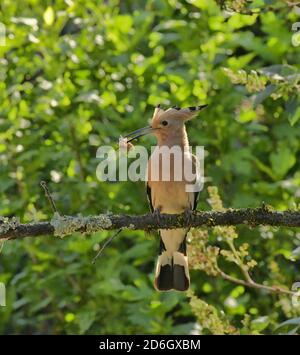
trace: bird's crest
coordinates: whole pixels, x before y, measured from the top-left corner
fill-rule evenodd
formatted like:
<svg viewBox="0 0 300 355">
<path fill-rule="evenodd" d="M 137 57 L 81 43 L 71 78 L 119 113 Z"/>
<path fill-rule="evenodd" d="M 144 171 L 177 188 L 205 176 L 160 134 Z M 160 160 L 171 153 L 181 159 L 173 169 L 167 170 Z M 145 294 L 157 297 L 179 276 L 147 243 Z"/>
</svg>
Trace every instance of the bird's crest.
<svg viewBox="0 0 300 355">
<path fill-rule="evenodd" d="M 179 106 L 174 106 L 165 110 L 160 107 L 162 106 L 158 105 L 157 105 L 154 111 L 153 117 L 152 120 L 154 120 L 164 118 L 171 118 L 177 119 L 175 118 L 180 118 L 184 120 L 188 120 L 195 116 L 198 112 L 208 106 L 206 105 L 194 106 L 183 108 L 177 107 Z"/>
</svg>

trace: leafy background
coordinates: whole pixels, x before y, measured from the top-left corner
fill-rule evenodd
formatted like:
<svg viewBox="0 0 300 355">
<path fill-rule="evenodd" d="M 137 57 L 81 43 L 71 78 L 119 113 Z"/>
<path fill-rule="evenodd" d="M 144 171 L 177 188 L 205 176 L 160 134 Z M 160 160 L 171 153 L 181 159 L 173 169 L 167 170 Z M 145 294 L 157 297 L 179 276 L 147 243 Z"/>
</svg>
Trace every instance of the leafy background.
<svg viewBox="0 0 300 355">
<path fill-rule="evenodd" d="M 201 195 L 199 209 L 209 209 L 207 185 L 217 186 L 225 207 L 255 207 L 264 202 L 279 210 L 299 208 L 300 186 L 299 158 L 300 154 L 299 47 L 292 45 L 292 24 L 299 21 L 300 9 L 291 2 L 266 0 L 249 1 L 175 0 L 111 1 L 81 0 L 27 0 L 21 1 L 1 0 L 0 20 L 6 27 L 6 46 L 0 46 L 0 216 L 18 216 L 24 222 L 49 219 L 52 215 L 50 207 L 39 186 L 40 180 L 46 180 L 54 195 L 59 210 L 66 214 L 94 214 L 105 212 L 140 214 L 148 210 L 143 183 L 121 182 L 115 183 L 99 182 L 96 178 L 96 147 L 105 144 L 115 144 L 119 135 L 145 125 L 157 103 L 182 106 L 208 103 L 209 107 L 187 126 L 192 145 L 204 145 L 206 150 L 205 174 L 209 179 Z M 192 271 L 192 291 L 188 294 L 155 292 L 152 285 L 154 264 L 158 247 L 156 238 L 146 237 L 143 232 L 123 231 L 106 250 L 94 266 L 91 261 L 102 243 L 112 233 L 102 232 L 86 237 L 77 234 L 62 240 L 46 237 L 7 242 L 2 245 L 0 257 L 0 281 L 7 285 L 7 307 L 0 307 L 0 333 L 108 334 L 113 333 L 126 334 L 253 333 L 298 332 L 300 309 L 292 306 L 290 295 L 277 295 L 235 284 L 201 270 Z M 258 264 L 249 272 L 257 282 L 290 288 L 299 279 L 300 229 L 238 227 L 237 248 L 247 242 L 250 246 L 245 260 L 251 256 Z M 223 237 L 217 231 L 207 230 L 208 246 L 226 248 Z M 239 267 L 225 258 L 220 265 L 230 275 L 241 278 Z M 146 137 L 143 142 L 148 148 L 154 141 Z"/>
</svg>

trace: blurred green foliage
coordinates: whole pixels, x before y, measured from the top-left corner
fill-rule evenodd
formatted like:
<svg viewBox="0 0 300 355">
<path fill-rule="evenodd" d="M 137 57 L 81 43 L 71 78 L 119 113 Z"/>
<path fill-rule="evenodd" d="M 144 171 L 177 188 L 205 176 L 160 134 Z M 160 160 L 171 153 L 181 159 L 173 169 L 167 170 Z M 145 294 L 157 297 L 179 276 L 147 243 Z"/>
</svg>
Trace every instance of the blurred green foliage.
<svg viewBox="0 0 300 355">
<path fill-rule="evenodd" d="M 18 216 L 24 222 L 51 218 L 51 209 L 39 186 L 41 180 L 48 181 L 60 211 L 66 214 L 94 214 L 105 212 L 140 214 L 148 210 L 143 183 L 122 182 L 116 183 L 99 182 L 96 178 L 96 147 L 105 144 L 115 144 L 119 135 L 145 125 L 156 104 L 185 106 L 208 103 L 209 107 L 187 126 L 192 145 L 204 145 L 206 150 L 205 172 L 210 184 L 218 186 L 224 205 L 230 207 L 245 207 L 258 206 L 264 201 L 278 209 L 298 208 L 300 193 L 300 174 L 299 47 L 292 45 L 292 25 L 299 20 L 299 9 L 290 2 L 266 0 L 245 1 L 179 0 L 108 1 L 86 0 L 26 0 L 22 1 L 2 0 L 0 6 L 0 20 L 6 27 L 6 45 L 0 48 L 0 216 Z M 260 333 L 286 332 L 299 327 L 299 308 L 293 307 L 289 296 L 269 294 L 262 290 L 248 289 L 198 270 L 192 271 L 192 295 L 155 292 L 152 285 L 154 264 L 158 247 L 157 239 L 145 237 L 143 232 L 123 231 L 109 246 L 94 266 L 91 262 L 100 245 L 111 233 L 103 232 L 87 237 L 76 235 L 60 240 L 45 237 L 6 242 L 2 247 L 0 257 L 0 281 L 7 285 L 7 307 L 0 307 L 0 333 L 160 334 L 215 333 L 221 332 Z M 290 289 L 299 278 L 300 229 L 254 228 L 239 227 L 237 244 L 249 243 L 249 253 L 258 263 L 250 273 L 257 282 L 284 285 Z M 223 269 L 232 276 L 241 277 L 239 269 L 224 259 Z M 208 230 L 211 245 L 223 246 L 223 240 Z M 201 193 L 199 209 L 208 209 L 206 188 Z M 146 137 L 143 141 L 148 147 L 155 141 Z M 279 324 L 289 319 L 288 323 L 277 328 Z"/>
</svg>

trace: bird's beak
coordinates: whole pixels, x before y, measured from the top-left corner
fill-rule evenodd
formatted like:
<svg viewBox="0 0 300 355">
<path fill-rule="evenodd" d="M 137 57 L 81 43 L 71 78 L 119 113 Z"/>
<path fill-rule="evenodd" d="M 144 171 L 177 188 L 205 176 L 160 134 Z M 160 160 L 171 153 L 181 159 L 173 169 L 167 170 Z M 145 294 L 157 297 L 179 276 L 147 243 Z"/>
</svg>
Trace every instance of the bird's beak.
<svg viewBox="0 0 300 355">
<path fill-rule="evenodd" d="M 146 126 L 146 127 L 141 128 L 130 133 L 123 137 L 126 138 L 127 138 L 127 142 L 131 142 L 133 140 L 138 139 L 138 138 L 151 133 L 155 130 L 150 126 Z"/>
</svg>

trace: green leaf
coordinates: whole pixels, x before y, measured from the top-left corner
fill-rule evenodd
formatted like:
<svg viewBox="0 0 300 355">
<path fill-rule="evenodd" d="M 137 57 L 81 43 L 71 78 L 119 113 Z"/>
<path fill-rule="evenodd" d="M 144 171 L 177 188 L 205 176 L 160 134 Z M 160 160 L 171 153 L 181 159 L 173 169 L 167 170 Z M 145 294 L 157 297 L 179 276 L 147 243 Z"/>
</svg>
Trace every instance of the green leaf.
<svg viewBox="0 0 300 355">
<path fill-rule="evenodd" d="M 253 161 L 258 169 L 268 175 L 272 180 L 276 180 L 276 176 L 273 172 L 272 169 L 258 159 L 251 155 L 250 160 Z"/>
<path fill-rule="evenodd" d="M 265 89 L 254 96 L 254 107 L 256 107 L 260 104 L 266 99 L 275 91 L 276 87 L 277 86 L 270 84 L 272 85 L 267 85 Z"/>
<path fill-rule="evenodd" d="M 287 113 L 288 111 L 288 119 L 291 125 L 292 126 L 293 126 L 299 121 L 300 117 L 300 108 L 298 100 L 295 100 L 291 106 L 288 106 Z"/>
<path fill-rule="evenodd" d="M 81 312 L 77 315 L 77 319 L 79 324 L 79 333 L 82 334 L 86 333 L 86 332 L 92 325 L 95 322 L 97 313 L 96 312 L 95 310 L 89 310 Z"/>
<path fill-rule="evenodd" d="M 276 327 L 276 329 L 277 329 L 284 326 L 289 325 L 299 325 L 300 327 L 300 317 L 296 317 L 298 318 L 293 318 L 283 322 Z"/>
<path fill-rule="evenodd" d="M 50 6 L 48 6 L 43 15 L 43 17 L 44 21 L 47 26 L 51 26 L 54 22 L 55 15 L 54 12 L 53 8 Z"/>
<path fill-rule="evenodd" d="M 257 331 L 260 332 L 266 328 L 269 325 L 270 321 L 268 316 L 263 316 L 253 320 L 251 323 L 251 327 L 252 329 Z"/>
<path fill-rule="evenodd" d="M 274 173 L 277 177 L 279 179 L 283 178 L 287 173 L 294 165 L 296 162 L 296 158 L 293 152 L 287 147 L 281 147 L 275 152 L 270 155 L 270 160 L 272 167 L 272 169 Z"/>
</svg>

